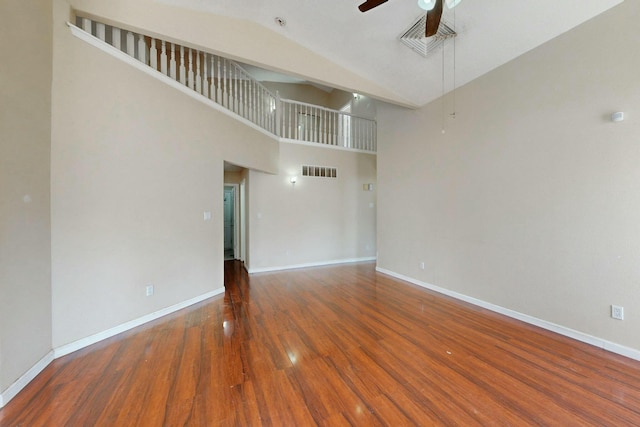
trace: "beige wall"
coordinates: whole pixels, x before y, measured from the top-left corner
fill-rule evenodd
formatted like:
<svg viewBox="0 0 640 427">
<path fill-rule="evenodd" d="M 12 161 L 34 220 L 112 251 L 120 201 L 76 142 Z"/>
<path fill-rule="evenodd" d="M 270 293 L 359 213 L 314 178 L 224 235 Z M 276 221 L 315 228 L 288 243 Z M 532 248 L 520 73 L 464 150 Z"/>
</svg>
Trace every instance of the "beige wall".
<svg viewBox="0 0 640 427">
<path fill-rule="evenodd" d="M 303 102 L 326 107 L 330 107 L 329 102 L 330 94 L 311 85 L 298 83 L 286 83 L 264 82 L 262 84 L 266 87 L 273 93 L 279 92 L 280 98 Z"/>
<path fill-rule="evenodd" d="M 243 171 L 233 172 L 224 171 L 224 183 L 227 184 L 238 184 L 241 182 L 244 177 L 244 173 Z"/>
<path fill-rule="evenodd" d="M 376 256 L 375 232 L 376 222 L 375 208 L 376 192 L 363 191 L 363 184 L 376 182 L 376 160 L 374 155 L 357 153 L 282 142 L 280 150 L 280 174 L 272 175 L 250 171 L 250 211 L 249 215 L 250 243 L 249 271 L 272 268 Z M 338 179 L 307 177 L 301 176 L 301 165 L 333 166 L 338 168 Z M 290 182 L 290 176 L 297 176 L 297 182 L 294 186 Z"/>
<path fill-rule="evenodd" d="M 52 46 L 51 2 L 46 0 L 31 1 L 3 0 L 0 4 L 0 16 L 4 17 L 0 30 L 0 52 L 5 53 L 0 64 L 0 375 L 0 392 L 4 391 L 33 365 L 51 350 L 51 294 L 49 162 L 50 158 Z"/>
<path fill-rule="evenodd" d="M 441 100 L 415 111 L 380 106 L 378 167 L 379 195 L 378 239 L 379 267 L 629 347 L 640 350 L 640 269 L 640 228 L 637 221 L 640 208 L 640 57 L 638 53 L 640 3 L 629 1 L 456 91 L 457 119 L 447 119 L 446 134 L 441 134 Z M 621 322 L 610 318 L 610 304 L 624 305 L 626 318 Z M 609 115 L 619 110 L 627 112 L 628 121 L 613 125 Z"/>
<path fill-rule="evenodd" d="M 271 172 L 278 171 L 278 142 L 160 82 L 72 36 L 64 23 L 70 11 L 65 2 L 56 0 L 54 19 L 54 71 L 51 186 L 52 198 L 53 343 L 55 348 L 158 310 L 223 287 L 223 230 L 222 217 L 223 161 Z M 145 297 L 145 286 L 155 285 L 155 296 Z M 203 211 L 212 211 L 213 221 L 203 221 Z"/>
</svg>

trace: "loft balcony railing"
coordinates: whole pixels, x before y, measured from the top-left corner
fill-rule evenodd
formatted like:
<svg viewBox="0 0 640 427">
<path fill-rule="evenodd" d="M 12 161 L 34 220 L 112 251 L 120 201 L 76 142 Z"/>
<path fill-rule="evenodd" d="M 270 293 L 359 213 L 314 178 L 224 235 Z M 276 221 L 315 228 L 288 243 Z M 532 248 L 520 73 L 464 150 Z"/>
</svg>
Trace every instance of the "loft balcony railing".
<svg viewBox="0 0 640 427">
<path fill-rule="evenodd" d="M 135 59 L 267 131 L 288 141 L 301 141 L 367 152 L 376 152 L 376 121 L 348 113 L 310 104 L 280 98 L 255 79 L 237 63 L 214 54 L 102 23 L 88 18 L 76 17 L 76 26 L 101 43 L 105 43 Z"/>
<path fill-rule="evenodd" d="M 285 139 L 312 142 L 371 152 L 376 152 L 376 140 L 377 130 L 375 121 L 348 113 L 306 103 L 284 99 L 280 99 L 278 105 L 278 135 Z"/>
</svg>

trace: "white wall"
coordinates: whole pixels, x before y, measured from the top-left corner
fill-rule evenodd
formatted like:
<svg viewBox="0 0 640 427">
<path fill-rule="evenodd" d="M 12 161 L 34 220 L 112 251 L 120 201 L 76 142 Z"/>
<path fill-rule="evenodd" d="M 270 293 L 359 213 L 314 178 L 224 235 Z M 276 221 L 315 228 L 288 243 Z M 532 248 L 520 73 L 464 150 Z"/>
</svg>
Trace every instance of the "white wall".
<svg viewBox="0 0 640 427">
<path fill-rule="evenodd" d="M 378 267 L 636 349 L 640 349 L 640 230 L 638 219 L 640 208 L 640 57 L 638 53 L 640 3 L 629 1 L 457 90 L 457 119 L 447 119 L 446 134 L 441 134 L 442 109 L 440 99 L 415 112 L 382 105 L 378 110 L 379 126 L 378 177 L 379 187 Z M 625 321 L 610 319 L 610 303 L 625 306 Z M 617 125 L 610 121 L 611 112 L 624 110 L 629 120 Z"/>
<path fill-rule="evenodd" d="M 58 347 L 170 306 L 223 287 L 223 161 L 271 172 L 278 171 L 278 142 L 160 82 L 72 36 L 65 23 L 70 11 L 65 2 L 56 0 L 54 18 L 54 64 L 51 187 L 52 196 L 53 346 Z M 146 298 L 144 289 L 149 284 L 155 285 L 155 296 Z M 203 221 L 203 211 L 213 211 L 213 221 Z"/>
<path fill-rule="evenodd" d="M 0 4 L 0 16 L 4 17 L 0 30 L 0 52 L 4 53 L 0 66 L 0 377 L 0 394 L 51 350 L 51 306 L 50 201 L 49 178 L 51 111 L 52 14 L 50 1 L 44 0 L 33 1 L 3 0 Z"/>
<path fill-rule="evenodd" d="M 250 171 L 250 187 L 249 216 L 250 242 L 249 271 L 253 271 L 333 261 L 375 257 L 376 251 L 375 231 L 376 227 L 376 192 L 363 191 L 363 183 L 376 183 L 376 159 L 374 155 L 282 142 L 280 150 L 280 174 L 273 175 Z M 338 168 L 338 178 L 302 177 L 301 167 L 306 164 Z M 290 176 L 297 176 L 296 185 L 290 183 Z"/>
</svg>

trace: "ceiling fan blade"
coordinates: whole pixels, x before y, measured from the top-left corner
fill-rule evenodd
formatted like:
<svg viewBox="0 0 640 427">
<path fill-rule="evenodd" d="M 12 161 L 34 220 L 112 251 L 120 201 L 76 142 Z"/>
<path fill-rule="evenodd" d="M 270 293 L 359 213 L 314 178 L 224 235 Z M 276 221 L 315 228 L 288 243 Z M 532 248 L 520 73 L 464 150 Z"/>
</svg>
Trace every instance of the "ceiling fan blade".
<svg viewBox="0 0 640 427">
<path fill-rule="evenodd" d="M 426 27 L 426 32 L 425 36 L 430 37 L 436 34 L 438 30 L 440 24 L 441 18 L 443 11 L 443 0 L 436 0 L 435 7 L 431 10 L 427 12 Z"/>
<path fill-rule="evenodd" d="M 389 0 L 368 0 L 366 1 L 360 5 L 358 7 L 361 12 L 365 12 L 378 6 L 388 1 Z"/>
</svg>

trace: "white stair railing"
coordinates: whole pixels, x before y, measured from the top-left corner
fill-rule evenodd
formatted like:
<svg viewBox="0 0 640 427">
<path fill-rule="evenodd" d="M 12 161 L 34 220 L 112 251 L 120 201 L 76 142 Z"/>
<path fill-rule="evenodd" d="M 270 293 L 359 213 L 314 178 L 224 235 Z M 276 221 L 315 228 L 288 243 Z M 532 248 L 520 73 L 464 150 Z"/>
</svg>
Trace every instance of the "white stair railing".
<svg viewBox="0 0 640 427">
<path fill-rule="evenodd" d="M 154 69 L 230 110 L 268 131 L 275 134 L 277 129 L 275 109 L 276 99 L 275 95 L 245 72 L 239 65 L 232 61 L 213 54 L 160 39 L 147 36 L 91 20 L 87 18 L 77 17 L 77 25 L 85 31 Z"/>
<path fill-rule="evenodd" d="M 359 150 L 375 152 L 377 147 L 377 136 L 376 121 L 371 119 L 361 117 L 348 113 L 306 103 L 285 99 L 281 99 L 279 103 L 279 134 L 282 138 L 330 145 Z"/>
<path fill-rule="evenodd" d="M 271 133 L 286 139 L 310 142 L 370 152 L 376 152 L 376 121 L 356 116 L 351 114 L 314 105 L 290 100 L 281 100 L 255 79 L 234 61 L 200 50 L 102 23 L 83 17 L 76 17 L 76 25 L 86 32 L 218 104 L 248 120 Z"/>
</svg>

